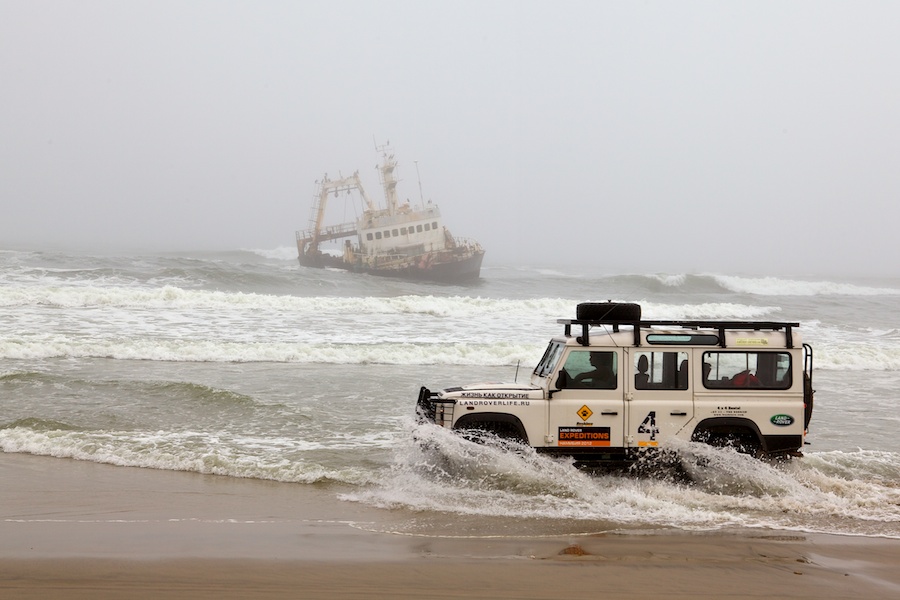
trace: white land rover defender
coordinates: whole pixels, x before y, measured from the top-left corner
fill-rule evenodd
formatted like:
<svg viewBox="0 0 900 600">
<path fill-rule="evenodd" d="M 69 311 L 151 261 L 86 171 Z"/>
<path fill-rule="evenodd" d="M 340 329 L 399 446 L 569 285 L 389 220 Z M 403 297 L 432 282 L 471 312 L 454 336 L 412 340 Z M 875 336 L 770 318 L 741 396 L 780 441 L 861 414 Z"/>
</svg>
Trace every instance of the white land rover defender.
<svg viewBox="0 0 900 600">
<path fill-rule="evenodd" d="M 570 456 L 578 463 L 636 460 L 644 448 L 664 447 L 669 439 L 698 441 L 720 446 L 728 445 L 755 456 L 799 456 L 813 410 L 812 347 L 801 342 L 796 323 L 741 321 L 641 321 L 641 306 L 629 303 L 579 303 L 575 319 L 558 319 L 565 333 L 551 340 L 529 383 L 489 383 L 447 388 L 435 393 L 422 386 L 417 403 L 418 418 L 454 430 L 484 432 L 526 444 L 542 452 Z"/>
</svg>

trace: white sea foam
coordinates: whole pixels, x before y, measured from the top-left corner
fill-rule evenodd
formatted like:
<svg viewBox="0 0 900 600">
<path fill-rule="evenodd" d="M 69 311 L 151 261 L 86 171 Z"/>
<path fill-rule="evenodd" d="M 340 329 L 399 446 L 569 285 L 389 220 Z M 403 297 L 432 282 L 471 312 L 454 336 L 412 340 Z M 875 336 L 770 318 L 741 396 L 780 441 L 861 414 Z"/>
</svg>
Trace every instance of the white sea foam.
<svg viewBox="0 0 900 600">
<path fill-rule="evenodd" d="M 502 342 L 491 344 L 457 343 L 426 344 L 400 343 L 343 344 L 337 343 L 305 344 L 277 342 L 269 343 L 241 343 L 205 340 L 180 339 L 172 340 L 98 340 L 43 339 L 32 341 L 4 341 L 0 338 L 0 357 L 12 359 L 87 358 L 110 358 L 128 360 L 199 362 L 274 362 L 297 363 L 421 365 L 447 364 L 452 365 L 534 365 L 539 359 L 544 344 L 518 344 Z"/>
<path fill-rule="evenodd" d="M 603 524 L 671 526 L 687 529 L 714 529 L 737 526 L 900 537 L 900 489 L 865 472 L 855 475 L 845 468 L 834 472 L 831 455 L 822 455 L 809 462 L 797 461 L 772 465 L 726 449 L 715 449 L 699 444 L 681 444 L 682 464 L 689 466 L 691 481 L 616 475 L 593 476 L 573 469 L 567 462 L 554 460 L 525 448 L 512 453 L 506 446 L 488 443 L 477 446 L 435 426 L 423 426 L 415 432 L 421 446 L 401 448 L 394 468 L 375 486 L 344 494 L 343 499 L 390 509 L 401 508 L 497 518 L 536 519 Z M 859 456 L 855 459 L 863 463 L 889 461 L 896 469 L 898 455 Z M 889 481 L 897 482 L 896 472 Z"/>
<path fill-rule="evenodd" d="M 576 301 L 562 298 L 504 299 L 464 296 L 443 297 L 410 295 L 391 297 L 309 297 L 185 289 L 167 285 L 147 288 L 45 286 L 0 288 L 0 307 L 48 306 L 66 308 L 111 307 L 151 309 L 207 309 L 272 310 L 287 314 L 304 313 L 319 316 L 344 315 L 423 315 L 447 318 L 501 318 L 513 324 L 525 319 L 553 322 L 558 318 L 573 317 Z M 664 319 L 752 319 L 778 313 L 779 307 L 720 303 L 709 303 L 673 305 L 641 300 L 645 318 Z"/>
<path fill-rule="evenodd" d="M 658 281 L 664 285 L 670 287 L 680 287 L 684 285 L 687 280 L 687 274 L 654 274 L 649 276 L 649 277 Z"/>
<path fill-rule="evenodd" d="M 838 370 L 847 370 L 900 371 L 900 344 L 884 345 L 876 345 L 862 341 L 858 342 L 833 343 L 825 342 L 817 343 L 815 347 L 815 367 L 819 369 Z"/>
<path fill-rule="evenodd" d="M 713 277 L 722 287 L 736 292 L 766 296 L 858 296 L 893 296 L 900 295 L 900 289 L 894 288 L 882 288 L 863 286 L 853 284 L 827 281 L 812 281 L 785 279 L 773 277 L 763 277 L 757 278 L 721 275 L 714 275 Z"/>
<path fill-rule="evenodd" d="M 194 290 L 172 287 L 6 287 L 0 288 L 0 306 L 17 309 L 0 322 L 6 328 L 0 335 L 0 357 L 21 359 L 63 357 L 106 357 L 137 360 L 194 361 L 363 363 L 496 365 L 535 362 L 548 337 L 562 333 L 555 319 L 573 315 L 574 301 L 556 298 L 514 300 L 464 296 L 316 297 Z M 803 339 L 815 343 L 818 368 L 900 370 L 900 337 L 891 329 L 862 328 L 851 332 L 828 327 L 817 320 L 802 324 Z M 779 319 L 781 307 L 728 303 L 671 304 L 641 299 L 645 318 L 668 320 L 732 319 L 738 320 Z"/>
<path fill-rule="evenodd" d="M 27 427 L 0 428 L 0 450 L 90 461 L 113 465 L 185 471 L 297 483 L 337 481 L 357 487 L 340 498 L 388 509 L 403 509 L 502 519 L 555 521 L 590 531 L 625 526 L 663 526 L 698 531 L 738 526 L 900 538 L 900 455 L 888 452 L 830 452 L 809 454 L 806 459 L 771 465 L 728 450 L 684 443 L 677 446 L 690 479 L 625 475 L 594 475 L 574 469 L 569 461 L 552 459 L 528 449 L 496 443 L 473 444 L 446 430 L 429 425 L 406 425 L 402 432 L 375 441 L 395 448 L 395 461 L 381 470 L 345 465 L 337 468 L 312 460 L 308 454 L 319 449 L 338 449 L 320 440 L 307 441 L 201 432 L 133 432 L 35 431 Z M 405 529 L 414 534 L 419 526 L 411 521 Z"/>
<path fill-rule="evenodd" d="M 0 306 L 8 307 L 29 306 L 51 306 L 63 308 L 84 307 L 195 308 L 218 308 L 269 309 L 283 311 L 297 311 L 323 315 L 364 314 L 420 314 L 448 317 L 465 317 L 482 315 L 486 313 L 505 315 L 544 315 L 563 316 L 572 312 L 572 301 L 558 299 L 541 299 L 513 300 L 455 296 L 449 297 L 422 296 L 374 297 L 309 297 L 185 289 L 167 285 L 160 287 L 137 288 L 82 286 L 37 286 L 0 288 Z"/>
<path fill-rule="evenodd" d="M 646 319 L 663 320 L 737 320 L 739 321 L 776 319 L 781 307 L 771 306 L 750 305 L 734 303 L 667 304 L 643 300 L 638 302 L 642 307 L 642 317 Z"/>
<path fill-rule="evenodd" d="M 241 440 L 200 432 L 161 432 L 151 433 L 129 432 L 34 431 L 26 427 L 0 428 L 0 451 L 13 452 L 82 460 L 112 465 L 172 470 L 299 483 L 314 483 L 327 480 L 362 485 L 370 481 L 371 474 L 364 468 L 349 466 L 330 468 L 310 460 L 285 458 L 285 453 L 301 454 L 310 450 L 327 447 L 318 442 L 258 440 L 257 448 L 242 445 Z"/>
<path fill-rule="evenodd" d="M 252 253 L 267 259 L 297 261 L 298 251 L 296 246 L 281 246 L 273 249 L 245 249 L 245 251 Z"/>
<path fill-rule="evenodd" d="M 246 344 L 230 342 L 175 340 L 112 342 L 101 341 L 77 342 L 64 341 L 50 342 L 42 340 L 33 342 L 0 343 L 0 356 L 11 359 L 88 358 L 110 358 L 128 360 L 203 362 L 262 362 L 351 364 L 433 365 L 437 364 L 495 366 L 521 364 L 531 367 L 539 359 L 544 344 L 519 344 L 505 343 L 485 344 L 451 343 L 429 345 L 397 343 L 379 344 L 322 344 L 318 345 L 287 343 Z M 815 368 L 830 370 L 900 370 L 900 350 L 879 350 L 864 346 L 853 348 L 831 348 L 826 346 L 817 350 Z"/>
</svg>

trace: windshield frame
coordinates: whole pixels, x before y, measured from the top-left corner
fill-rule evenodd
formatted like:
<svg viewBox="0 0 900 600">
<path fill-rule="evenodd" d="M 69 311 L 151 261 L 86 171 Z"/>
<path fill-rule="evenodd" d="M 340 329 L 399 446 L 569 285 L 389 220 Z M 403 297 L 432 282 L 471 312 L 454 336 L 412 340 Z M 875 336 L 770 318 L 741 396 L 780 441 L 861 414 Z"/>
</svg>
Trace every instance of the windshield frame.
<svg viewBox="0 0 900 600">
<path fill-rule="evenodd" d="M 554 372 L 563 354 L 566 347 L 565 342 L 557 341 L 550 341 L 541 360 L 535 368 L 533 374 L 539 377 L 546 377 Z"/>
</svg>

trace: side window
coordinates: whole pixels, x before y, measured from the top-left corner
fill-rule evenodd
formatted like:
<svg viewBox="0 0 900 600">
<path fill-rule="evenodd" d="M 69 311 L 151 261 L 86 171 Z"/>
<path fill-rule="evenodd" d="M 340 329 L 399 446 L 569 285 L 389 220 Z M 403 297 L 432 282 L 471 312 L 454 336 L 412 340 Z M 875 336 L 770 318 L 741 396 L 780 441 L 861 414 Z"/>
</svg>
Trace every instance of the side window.
<svg viewBox="0 0 900 600">
<path fill-rule="evenodd" d="M 688 353 L 683 351 L 674 351 L 664 352 L 659 351 L 655 352 L 636 352 L 635 357 L 634 371 L 635 389 L 641 390 L 656 389 L 669 390 L 686 390 L 688 386 L 688 376 L 689 370 Z"/>
<path fill-rule="evenodd" d="M 617 357 L 615 352 L 605 351 L 588 351 L 576 350 L 569 354 L 564 366 L 565 376 L 565 387 L 572 388 L 617 389 Z"/>
<path fill-rule="evenodd" d="M 709 388 L 735 387 L 739 388 L 786 389 L 792 386 L 791 358 L 789 353 L 779 352 L 705 352 L 703 361 L 704 385 Z"/>
</svg>

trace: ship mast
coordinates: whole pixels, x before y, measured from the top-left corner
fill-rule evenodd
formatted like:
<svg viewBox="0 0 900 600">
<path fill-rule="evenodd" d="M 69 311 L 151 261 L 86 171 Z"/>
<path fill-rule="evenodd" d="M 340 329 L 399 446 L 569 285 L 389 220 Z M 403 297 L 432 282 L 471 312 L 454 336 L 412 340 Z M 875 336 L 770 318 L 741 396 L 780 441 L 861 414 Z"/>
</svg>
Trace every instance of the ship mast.
<svg viewBox="0 0 900 600">
<path fill-rule="evenodd" d="M 420 195 L 420 204 L 423 209 L 425 208 L 424 196 L 423 196 L 421 180 L 419 172 L 418 163 L 415 159 L 414 163 L 416 167 L 417 178 Z"/>
<path fill-rule="evenodd" d="M 387 209 L 389 215 L 395 215 L 398 205 L 398 200 L 396 188 L 398 182 L 394 177 L 394 170 L 397 166 L 397 162 L 388 145 L 383 145 L 377 149 L 382 153 L 383 161 L 380 168 Z"/>
</svg>

